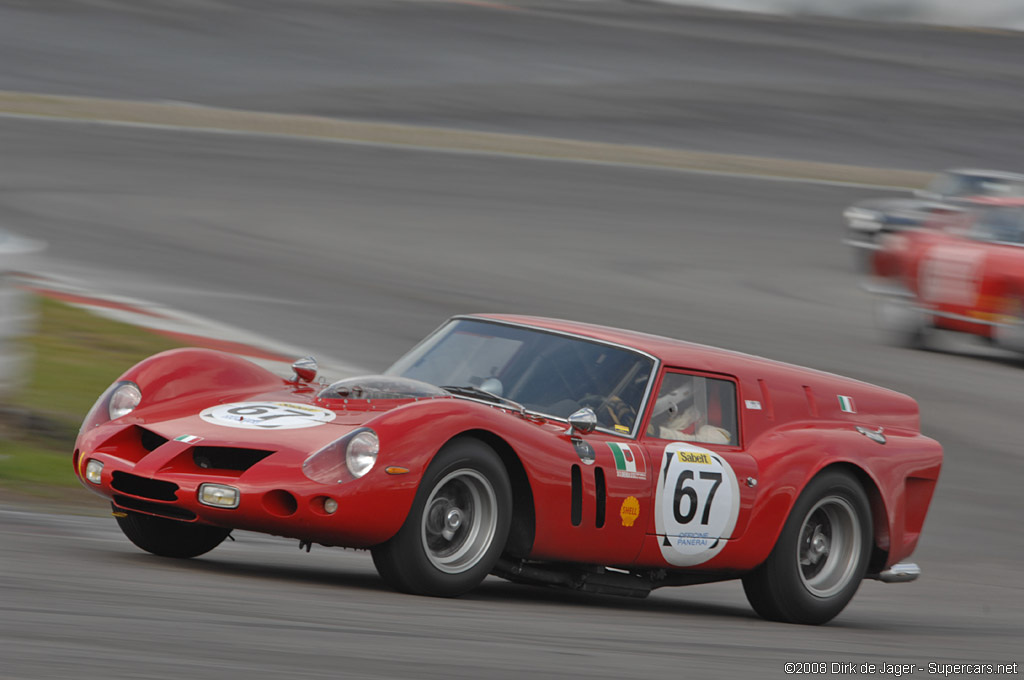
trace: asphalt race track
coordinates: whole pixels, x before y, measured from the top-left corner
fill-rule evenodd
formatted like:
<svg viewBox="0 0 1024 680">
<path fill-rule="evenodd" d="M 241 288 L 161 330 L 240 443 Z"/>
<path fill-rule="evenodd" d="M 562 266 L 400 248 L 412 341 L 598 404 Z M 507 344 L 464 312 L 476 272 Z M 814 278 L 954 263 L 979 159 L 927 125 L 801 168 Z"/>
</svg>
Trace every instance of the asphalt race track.
<svg viewBox="0 0 1024 680">
<path fill-rule="evenodd" d="M 907 392 L 920 401 L 925 432 L 945 444 L 947 463 L 916 555 L 924 576 L 907 586 L 867 582 L 835 622 L 816 628 L 767 623 L 753 615 L 737 582 L 658 591 L 643 601 L 528 588 L 493 579 L 458 601 L 402 596 L 382 587 L 365 553 L 318 548 L 300 553 L 293 542 L 245 533 L 196 561 L 169 561 L 140 552 L 123 538 L 110 517 L 69 516 L 5 504 L 0 514 L 0 678 L 522 678 L 782 677 L 785 662 L 1024 663 L 1024 592 L 1021 585 L 1024 454 L 1024 361 L 955 337 L 936 339 L 936 352 L 918 352 L 885 346 L 872 326 L 872 307 L 839 240 L 842 207 L 881 189 L 747 178 L 622 166 L 207 132 L 0 117 L 0 225 L 49 242 L 46 269 L 90 282 L 98 290 L 155 300 L 378 371 L 452 313 L 499 311 L 566 317 L 671 335 L 846 374 Z M 923 170 L 956 164 L 1024 168 L 1017 143 L 1023 103 L 1020 35 L 732 15 L 632 3 L 296 2 L 289 13 L 268 0 L 242 12 L 234 2 L 82 2 L 0 3 L 0 89 L 132 99 L 182 100 L 213 106 L 327 115 Z M 705 103 L 697 120 L 688 96 Z"/>
</svg>

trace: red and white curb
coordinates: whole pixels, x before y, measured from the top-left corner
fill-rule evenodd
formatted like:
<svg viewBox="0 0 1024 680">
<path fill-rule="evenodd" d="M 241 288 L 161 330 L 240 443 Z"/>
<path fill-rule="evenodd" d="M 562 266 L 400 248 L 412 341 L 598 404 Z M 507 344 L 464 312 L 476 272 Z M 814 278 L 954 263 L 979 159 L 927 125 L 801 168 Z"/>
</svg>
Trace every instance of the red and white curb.
<svg viewBox="0 0 1024 680">
<path fill-rule="evenodd" d="M 57 300 L 108 319 L 144 328 L 188 346 L 201 347 L 228 352 L 245 358 L 283 377 L 291 376 L 290 364 L 297 359 L 311 353 L 307 350 L 202 317 L 177 310 L 160 304 L 133 298 L 96 292 L 83 282 L 51 274 L 17 273 L 15 279 L 18 287 L 35 294 Z M 369 372 L 333 358 L 316 356 L 321 375 L 333 380 Z"/>
</svg>

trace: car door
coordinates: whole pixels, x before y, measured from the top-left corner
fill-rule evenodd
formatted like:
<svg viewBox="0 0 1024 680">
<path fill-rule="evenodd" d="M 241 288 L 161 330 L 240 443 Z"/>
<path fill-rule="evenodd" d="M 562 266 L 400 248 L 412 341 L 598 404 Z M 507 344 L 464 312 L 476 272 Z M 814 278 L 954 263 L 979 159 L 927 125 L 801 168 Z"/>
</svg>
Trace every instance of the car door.
<svg viewBox="0 0 1024 680">
<path fill-rule="evenodd" d="M 702 564 L 717 555 L 737 529 L 741 506 L 750 502 L 739 483 L 753 467 L 753 460 L 742 451 L 737 405 L 737 384 L 733 377 L 666 367 L 660 377 L 656 390 L 657 398 L 649 408 L 640 443 L 656 467 L 651 473 L 650 516 L 646 524 L 646 531 L 656 535 L 661 555 L 670 566 L 687 567 Z"/>
</svg>

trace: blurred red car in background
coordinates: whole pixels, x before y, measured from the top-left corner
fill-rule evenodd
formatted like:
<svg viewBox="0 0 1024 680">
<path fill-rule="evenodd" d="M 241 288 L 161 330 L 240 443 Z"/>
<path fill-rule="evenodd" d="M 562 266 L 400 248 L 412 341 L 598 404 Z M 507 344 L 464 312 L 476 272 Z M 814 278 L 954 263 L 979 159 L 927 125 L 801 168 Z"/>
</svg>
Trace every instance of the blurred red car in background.
<svg viewBox="0 0 1024 680">
<path fill-rule="evenodd" d="M 933 328 L 977 335 L 1007 349 L 1024 352 L 1024 198 L 988 198 L 978 204 L 988 206 L 976 214 L 968 226 L 932 225 L 938 227 L 912 230 L 886 236 L 872 261 L 872 271 L 876 278 L 869 288 L 883 297 L 878 309 L 877 320 L 893 341 L 906 346 L 924 347 Z"/>
</svg>

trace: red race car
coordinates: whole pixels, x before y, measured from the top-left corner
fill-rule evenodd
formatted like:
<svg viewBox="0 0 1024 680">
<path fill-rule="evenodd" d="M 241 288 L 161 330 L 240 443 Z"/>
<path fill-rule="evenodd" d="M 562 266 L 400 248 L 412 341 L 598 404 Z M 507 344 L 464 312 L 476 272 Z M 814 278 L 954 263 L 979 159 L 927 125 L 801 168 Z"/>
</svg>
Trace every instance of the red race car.
<svg viewBox="0 0 1024 680">
<path fill-rule="evenodd" d="M 961 225 L 968 221 L 973 211 L 991 201 L 999 201 L 1005 198 L 1024 196 L 1024 174 L 992 170 L 957 168 L 938 173 L 924 190 L 915 191 L 914 196 L 863 200 L 852 205 L 843 212 L 846 223 L 846 236 L 842 242 L 854 247 L 858 265 L 870 263 L 870 251 L 881 249 L 881 242 L 887 235 L 925 226 L 948 225 Z"/>
<path fill-rule="evenodd" d="M 826 622 L 842 611 L 865 577 L 891 582 L 914 580 L 920 569 L 902 562 L 916 547 L 941 466 L 942 447 L 920 433 L 917 402 L 906 396 L 857 381 L 728 351 L 623 330 L 531 317 L 484 315 L 452 318 L 381 375 L 317 383 L 313 361 L 298 361 L 294 378 L 284 380 L 240 358 L 210 350 L 184 349 L 157 354 L 130 369 L 98 399 L 81 428 L 73 467 L 85 486 L 111 500 L 119 526 L 136 546 L 161 556 L 194 557 L 215 548 L 234 528 L 262 532 L 330 546 L 369 548 L 380 577 L 401 592 L 456 597 L 476 586 L 490 573 L 518 582 L 643 597 L 655 588 L 740 578 L 754 610 L 769 619 L 814 624 Z"/>
<path fill-rule="evenodd" d="M 968 229 L 917 230 L 888 236 L 874 259 L 875 282 L 868 288 L 882 296 L 877 315 L 879 324 L 895 343 L 916 347 L 925 346 L 932 329 L 956 331 L 977 336 L 1011 350 L 1024 352 L 1024 199 L 988 199 L 989 208 L 979 212 Z"/>
</svg>

